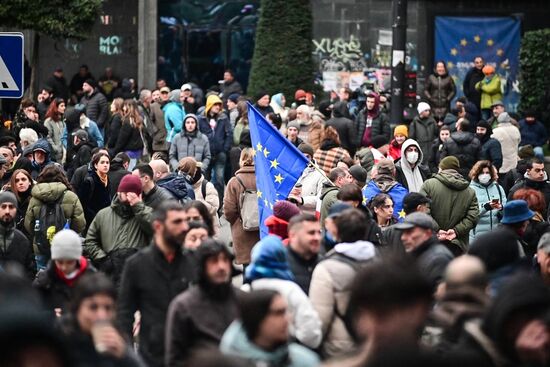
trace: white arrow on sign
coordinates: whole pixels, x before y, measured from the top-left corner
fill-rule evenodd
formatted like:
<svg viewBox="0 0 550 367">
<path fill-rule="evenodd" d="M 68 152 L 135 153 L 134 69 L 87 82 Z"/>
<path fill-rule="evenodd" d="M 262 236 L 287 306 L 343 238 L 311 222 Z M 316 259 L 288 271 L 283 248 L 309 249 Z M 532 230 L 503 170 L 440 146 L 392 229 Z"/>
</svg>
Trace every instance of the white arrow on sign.
<svg viewBox="0 0 550 367">
<path fill-rule="evenodd" d="M 7 67 L 4 61 L 0 55 L 0 91 L 19 91 L 19 89 Z"/>
</svg>

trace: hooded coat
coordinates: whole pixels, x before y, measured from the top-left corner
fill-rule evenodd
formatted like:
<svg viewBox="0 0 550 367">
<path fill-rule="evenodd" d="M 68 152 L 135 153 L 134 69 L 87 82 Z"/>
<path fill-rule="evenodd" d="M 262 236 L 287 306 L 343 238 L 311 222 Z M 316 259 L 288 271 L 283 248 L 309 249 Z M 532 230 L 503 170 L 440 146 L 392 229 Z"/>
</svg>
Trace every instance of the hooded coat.
<svg viewBox="0 0 550 367">
<path fill-rule="evenodd" d="M 196 123 L 196 129 L 192 132 L 187 132 L 184 127 L 180 133 L 173 137 L 169 153 L 170 164 L 173 171 L 177 171 L 180 159 L 187 157 L 193 157 L 198 162 L 202 162 L 202 167 L 206 168 L 209 166 L 211 157 L 210 152 L 209 142 L 207 137 L 199 131 L 198 120 L 193 114 L 186 115 L 186 119 L 193 117 Z"/>
<path fill-rule="evenodd" d="M 499 173 L 506 173 L 512 169 L 516 168 L 518 160 L 518 148 L 520 143 L 521 137 L 519 129 L 511 123 L 507 122 L 505 123 L 499 123 L 493 131 L 491 137 L 499 141 L 502 149 L 502 159 L 503 157 L 502 165 L 499 170 Z"/>
<path fill-rule="evenodd" d="M 371 181 L 363 188 L 363 196 L 367 203 L 379 193 L 384 193 L 389 195 L 393 202 L 394 208 L 393 216 L 402 222 L 405 215 L 403 208 L 403 199 L 408 194 L 408 190 L 391 176 L 387 175 L 379 175 Z"/>
<path fill-rule="evenodd" d="M 49 144 L 46 139 L 42 138 L 35 142 L 35 143 L 32 147 L 32 151 L 34 156 L 34 152 L 38 150 L 42 150 L 46 155 L 44 162 L 40 164 L 33 159 L 31 161 L 32 166 L 31 175 L 34 180 L 36 180 L 38 176 L 44 167 L 51 163 L 51 149 Z"/>
<path fill-rule="evenodd" d="M 494 102 L 498 101 L 502 101 L 501 81 L 499 76 L 495 73 L 490 80 L 486 77 L 484 78 L 475 85 L 475 87 L 481 94 L 481 103 L 480 105 L 481 109 L 490 109 Z"/>
<path fill-rule="evenodd" d="M 460 161 L 460 169 L 459 171 L 466 179 L 471 169 L 479 159 L 481 148 L 481 144 L 476 135 L 470 132 L 457 131 L 452 133 L 445 143 L 444 142 L 440 157 L 442 159 L 448 156 L 454 156 Z"/>
<path fill-rule="evenodd" d="M 491 137 L 492 133 L 492 129 L 489 125 L 485 134 L 480 138 L 479 134 L 477 136 L 480 141 L 481 145 L 481 149 L 479 159 L 482 160 L 487 160 L 491 162 L 494 167 L 498 170 L 500 169 L 503 163 L 502 149 L 499 141 Z"/>
<path fill-rule="evenodd" d="M 401 148 L 401 159 L 395 164 L 396 170 L 396 181 L 400 183 L 409 192 L 418 192 L 424 181 L 430 177 L 431 173 L 428 167 L 422 165 L 424 158 L 424 154 L 419 145 L 414 139 L 407 139 L 403 144 Z M 407 160 L 405 152 L 407 148 L 414 145 L 419 149 L 419 156 L 414 169 L 411 168 L 411 164 Z"/>
<path fill-rule="evenodd" d="M 216 115 L 209 115 L 210 111 L 215 104 L 221 104 L 222 102 L 220 98 L 215 95 L 208 96 L 204 113 L 198 116 L 200 132 L 206 135 L 209 141 L 210 154 L 213 158 L 219 153 L 228 153 L 230 149 L 233 140 L 231 124 L 226 114 L 221 111 Z M 211 127 L 211 120 L 215 121 L 215 126 Z"/>
<path fill-rule="evenodd" d="M 182 129 L 184 120 L 186 113 L 183 108 L 180 102 L 172 100 L 172 101 L 167 103 L 162 106 L 163 115 L 164 117 L 165 130 L 167 133 L 166 140 L 169 144 L 174 136 L 180 133 Z"/>
<path fill-rule="evenodd" d="M 353 121 L 348 118 L 349 114 L 347 104 L 346 102 L 336 102 L 333 107 L 332 114 L 332 118 L 328 120 L 325 124 L 325 128 L 330 126 L 334 128 L 338 133 L 341 142 L 341 146 L 345 149 L 352 155 L 354 154 L 355 150 L 355 143 L 356 139 L 355 126 Z"/>
<path fill-rule="evenodd" d="M 457 171 L 449 169 L 441 172 L 424 182 L 420 193 L 428 197 L 431 201 L 430 213 L 439 226 L 441 230 L 455 229 L 457 237 L 450 242 L 461 252 L 466 252 L 468 248 L 468 240 L 469 232 L 476 226 L 479 216 L 479 212 L 478 203 L 475 192 L 469 185 L 468 181 L 463 178 Z"/>
<path fill-rule="evenodd" d="M 355 120 L 355 147 L 359 149 L 364 146 L 370 146 L 370 143 L 366 145 L 363 144 L 364 137 L 367 126 L 368 120 L 371 119 L 371 127 L 370 142 L 375 137 L 381 135 L 385 137 L 388 142 L 391 140 L 391 130 L 388 116 L 384 113 L 380 111 L 380 103 L 379 96 L 376 95 L 374 107 L 372 111 L 368 111 L 366 107 L 359 112 Z"/>
<path fill-rule="evenodd" d="M 184 176 L 178 175 L 174 173 L 171 173 L 157 181 L 157 185 L 165 189 L 171 193 L 174 198 L 181 202 L 185 202 L 187 201 L 194 200 L 195 198 L 193 187 L 187 180 Z"/>
<path fill-rule="evenodd" d="M 438 136 L 438 130 L 437 125 L 435 119 L 431 116 L 424 118 L 419 117 L 421 116 L 416 116 L 413 120 L 409 126 L 409 138 L 417 141 L 423 153 L 424 152 L 429 152 L 433 142 Z M 423 159 L 423 164 L 428 164 L 428 156 L 424 154 Z"/>
</svg>

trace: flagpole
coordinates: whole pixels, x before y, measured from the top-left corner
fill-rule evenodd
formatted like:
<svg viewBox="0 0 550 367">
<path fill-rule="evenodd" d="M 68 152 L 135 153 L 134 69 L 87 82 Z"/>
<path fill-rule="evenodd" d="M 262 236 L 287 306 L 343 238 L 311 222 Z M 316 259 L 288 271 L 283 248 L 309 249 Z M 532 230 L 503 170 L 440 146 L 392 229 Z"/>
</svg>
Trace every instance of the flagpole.
<svg viewBox="0 0 550 367">
<path fill-rule="evenodd" d="M 324 171 L 312 160 L 308 163 L 313 167 L 329 182 L 334 186 L 336 186 L 326 175 Z"/>
</svg>

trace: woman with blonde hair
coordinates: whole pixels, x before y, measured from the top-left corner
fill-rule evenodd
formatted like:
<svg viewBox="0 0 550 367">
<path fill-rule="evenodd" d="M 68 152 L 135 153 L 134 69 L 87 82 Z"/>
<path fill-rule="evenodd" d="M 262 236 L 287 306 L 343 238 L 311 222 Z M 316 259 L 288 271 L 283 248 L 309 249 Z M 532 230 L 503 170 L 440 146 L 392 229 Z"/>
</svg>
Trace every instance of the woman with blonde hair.
<svg viewBox="0 0 550 367">
<path fill-rule="evenodd" d="M 143 152 L 143 148 L 144 146 L 141 132 L 143 124 L 143 120 L 139 112 L 137 104 L 134 100 L 127 99 L 124 102 L 122 110 L 123 113 L 121 126 L 115 147 L 110 151 L 110 155 L 113 156 L 120 152 L 125 152 L 130 158 L 130 162 L 128 170 L 132 171 Z"/>
<path fill-rule="evenodd" d="M 227 185 L 223 202 L 223 208 L 225 217 L 231 225 L 232 238 L 236 261 L 239 264 L 249 264 L 251 259 L 250 253 L 252 248 L 259 240 L 259 230 L 245 230 L 243 227 L 241 201 L 241 195 L 247 190 L 257 191 L 256 182 L 254 160 L 254 152 L 252 148 L 244 148 L 241 153 L 239 162 L 241 167 L 230 180 Z"/>
<path fill-rule="evenodd" d="M 471 180 L 470 187 L 475 191 L 480 211 L 478 223 L 474 229 L 470 231 L 470 243 L 478 236 L 483 233 L 493 230 L 500 222 L 502 209 L 506 203 L 507 199 L 503 188 L 498 183 L 498 176 L 497 171 L 490 161 L 482 160 L 476 163 L 472 168 L 469 174 Z"/>
</svg>

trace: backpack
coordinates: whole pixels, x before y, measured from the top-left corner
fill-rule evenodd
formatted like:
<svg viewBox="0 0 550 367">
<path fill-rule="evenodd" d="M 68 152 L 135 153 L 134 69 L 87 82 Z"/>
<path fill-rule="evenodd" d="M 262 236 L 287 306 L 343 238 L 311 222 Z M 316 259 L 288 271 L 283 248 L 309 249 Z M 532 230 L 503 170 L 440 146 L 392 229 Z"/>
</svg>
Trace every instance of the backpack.
<svg viewBox="0 0 550 367">
<path fill-rule="evenodd" d="M 247 188 L 239 177 L 235 176 L 237 180 L 244 189 L 240 196 L 240 215 L 244 231 L 259 231 L 259 215 L 258 202 L 257 191 Z"/>
<path fill-rule="evenodd" d="M 40 253 L 46 255 L 50 256 L 50 252 L 51 242 L 55 234 L 66 227 L 68 223 L 63 210 L 62 203 L 66 192 L 65 190 L 58 200 L 51 202 L 44 202 L 41 207 L 38 218 L 35 220 L 34 235 L 34 239 Z"/>
<path fill-rule="evenodd" d="M 207 187 L 207 183 L 209 183 L 204 178 L 201 184 L 201 191 L 203 199 L 204 200 L 206 200 L 207 190 L 206 192 Z"/>
</svg>

